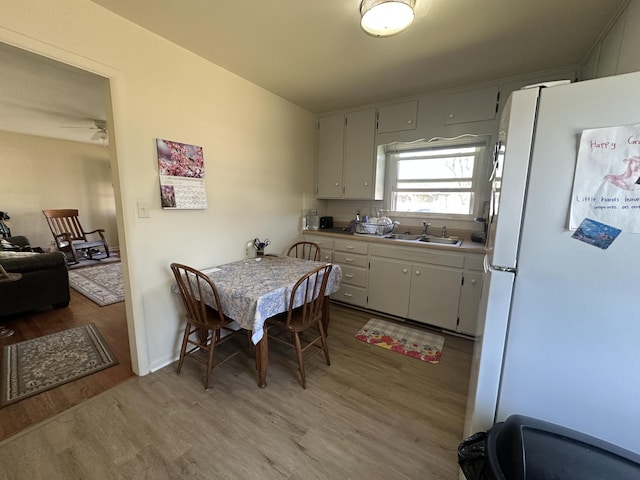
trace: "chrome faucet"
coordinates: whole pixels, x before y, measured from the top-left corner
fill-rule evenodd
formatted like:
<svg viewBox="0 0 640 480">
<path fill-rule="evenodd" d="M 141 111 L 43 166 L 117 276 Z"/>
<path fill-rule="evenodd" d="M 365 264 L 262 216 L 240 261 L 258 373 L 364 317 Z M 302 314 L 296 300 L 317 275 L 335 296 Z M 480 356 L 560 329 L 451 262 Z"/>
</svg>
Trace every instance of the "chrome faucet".
<svg viewBox="0 0 640 480">
<path fill-rule="evenodd" d="M 444 226 L 442 228 L 442 236 L 443 238 L 447 237 L 447 228 L 448 227 Z"/>
<path fill-rule="evenodd" d="M 424 235 L 428 235 L 428 229 L 431 225 L 431 223 L 426 222 L 428 221 L 423 221 L 423 233 Z"/>
</svg>

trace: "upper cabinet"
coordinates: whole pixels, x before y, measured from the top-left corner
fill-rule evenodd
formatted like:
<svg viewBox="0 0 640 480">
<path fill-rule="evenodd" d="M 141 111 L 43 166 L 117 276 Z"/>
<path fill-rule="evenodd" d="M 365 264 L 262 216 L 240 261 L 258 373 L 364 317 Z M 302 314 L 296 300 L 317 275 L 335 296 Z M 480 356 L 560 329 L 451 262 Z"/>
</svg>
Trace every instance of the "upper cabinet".
<svg viewBox="0 0 640 480">
<path fill-rule="evenodd" d="M 345 115 L 332 115 L 334 116 L 323 117 L 319 119 L 319 137 L 318 146 L 319 150 L 318 155 L 319 166 L 318 171 L 318 187 L 317 196 L 320 198 L 342 198 L 343 182 L 344 138 Z"/>
<path fill-rule="evenodd" d="M 381 189 L 376 187 L 376 179 L 380 179 L 379 170 L 384 167 L 376 160 L 375 135 L 376 113 L 374 108 L 342 114 L 338 114 L 319 118 L 318 184 L 316 197 L 328 199 L 378 199 Z"/>
<path fill-rule="evenodd" d="M 378 109 L 376 131 L 379 134 L 400 131 L 411 130 L 415 130 L 417 123 L 418 103 L 417 99 L 405 102 L 380 106 Z"/>
<path fill-rule="evenodd" d="M 498 97 L 499 91 L 497 85 L 484 88 L 461 92 L 447 94 L 446 99 L 445 114 L 444 125 L 449 125 L 489 120 L 495 119 L 498 106 Z"/>
</svg>

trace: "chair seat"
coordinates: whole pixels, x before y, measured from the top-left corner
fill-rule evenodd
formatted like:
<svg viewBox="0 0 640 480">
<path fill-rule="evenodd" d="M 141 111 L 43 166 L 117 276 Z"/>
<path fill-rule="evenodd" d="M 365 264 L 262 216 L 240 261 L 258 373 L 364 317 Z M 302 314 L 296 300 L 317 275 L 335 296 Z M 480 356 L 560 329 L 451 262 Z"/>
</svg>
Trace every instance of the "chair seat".
<svg viewBox="0 0 640 480">
<path fill-rule="evenodd" d="M 300 332 L 308 328 L 308 325 L 304 324 L 304 319 L 301 307 L 292 311 L 291 318 L 290 322 L 287 325 L 288 312 L 284 312 L 276 315 L 268 319 L 269 323 L 273 324 L 290 331 Z"/>
</svg>

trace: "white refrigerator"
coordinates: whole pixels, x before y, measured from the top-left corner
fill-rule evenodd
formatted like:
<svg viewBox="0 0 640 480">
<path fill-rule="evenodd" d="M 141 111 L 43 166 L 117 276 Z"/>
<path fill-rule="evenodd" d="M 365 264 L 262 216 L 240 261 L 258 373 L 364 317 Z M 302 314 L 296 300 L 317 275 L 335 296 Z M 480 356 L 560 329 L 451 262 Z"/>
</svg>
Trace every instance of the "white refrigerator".
<svg viewBox="0 0 640 480">
<path fill-rule="evenodd" d="M 569 225 L 569 214 L 581 132 L 588 129 L 640 124 L 640 72 L 588 81 L 519 90 L 510 95 L 501 119 L 500 147 L 497 156 L 501 171 L 497 214 L 490 218 L 485 274 L 479 317 L 479 333 L 474 348 L 464 436 L 487 429 L 514 413 L 541 419 L 583 432 L 640 454 L 640 235 L 623 230 L 608 248 L 603 249 L 573 238 Z M 640 210 L 636 210 L 631 221 L 640 226 Z"/>
</svg>

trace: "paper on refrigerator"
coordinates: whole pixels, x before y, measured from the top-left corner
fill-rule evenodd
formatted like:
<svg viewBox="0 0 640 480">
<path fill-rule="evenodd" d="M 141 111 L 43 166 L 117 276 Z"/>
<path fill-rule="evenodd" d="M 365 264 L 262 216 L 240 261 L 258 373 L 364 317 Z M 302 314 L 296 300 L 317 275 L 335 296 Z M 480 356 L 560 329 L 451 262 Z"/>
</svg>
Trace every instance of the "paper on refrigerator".
<svg viewBox="0 0 640 480">
<path fill-rule="evenodd" d="M 622 126 L 584 130 L 581 135 L 574 181 L 570 212 L 569 229 L 577 229 L 586 217 L 617 228 L 627 233 L 640 233 L 640 125 Z"/>
</svg>

